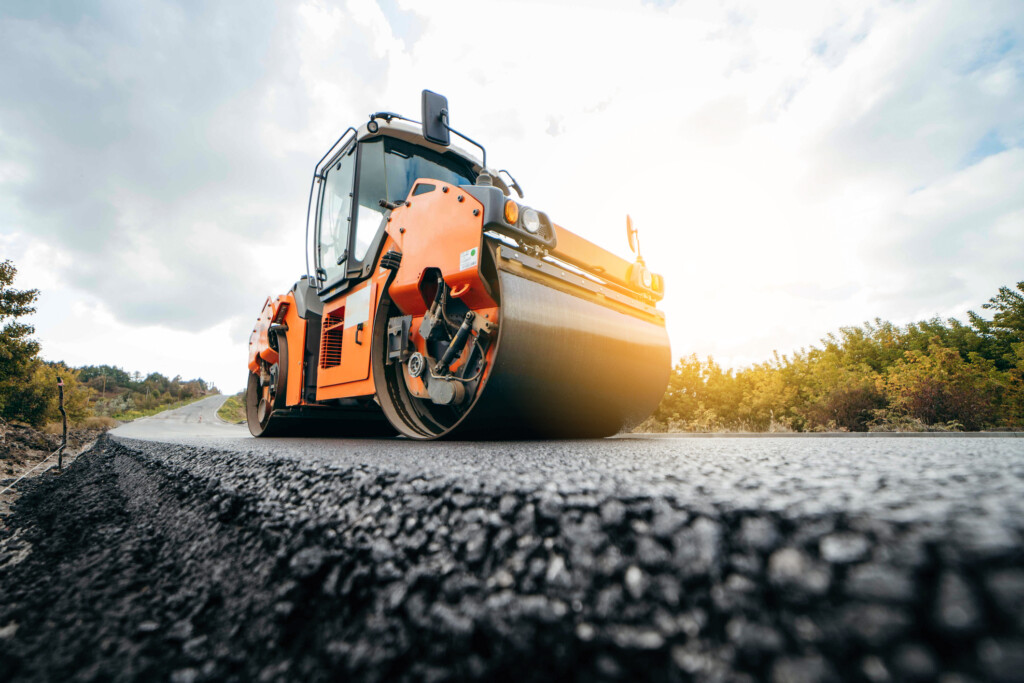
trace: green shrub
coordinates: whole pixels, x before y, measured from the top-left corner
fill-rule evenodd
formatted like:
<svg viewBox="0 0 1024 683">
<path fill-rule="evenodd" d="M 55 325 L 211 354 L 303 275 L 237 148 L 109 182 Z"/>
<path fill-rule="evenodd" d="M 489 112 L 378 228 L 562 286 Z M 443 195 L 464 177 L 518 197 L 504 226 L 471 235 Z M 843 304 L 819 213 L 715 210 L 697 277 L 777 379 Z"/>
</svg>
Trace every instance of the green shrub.
<svg viewBox="0 0 1024 683">
<path fill-rule="evenodd" d="M 665 395 L 651 419 L 641 426 L 648 431 L 775 431 L 792 429 L 802 431 L 926 430 L 1024 428 L 1024 280 L 1013 289 L 1006 287 L 981 308 L 994 313 L 991 322 L 970 311 L 968 324 L 935 318 L 902 327 L 877 319 L 860 327 L 845 327 L 821 340 L 822 345 L 736 371 L 721 368 L 711 357 L 701 361 L 695 354 L 680 359 L 672 370 Z"/>
</svg>

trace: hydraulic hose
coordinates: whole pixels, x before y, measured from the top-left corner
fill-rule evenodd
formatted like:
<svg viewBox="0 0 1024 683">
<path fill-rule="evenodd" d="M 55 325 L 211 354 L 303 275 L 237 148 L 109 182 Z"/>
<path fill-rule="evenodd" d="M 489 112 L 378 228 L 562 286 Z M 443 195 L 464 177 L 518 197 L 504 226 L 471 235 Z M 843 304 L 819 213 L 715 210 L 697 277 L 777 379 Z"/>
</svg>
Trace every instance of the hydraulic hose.
<svg viewBox="0 0 1024 683">
<path fill-rule="evenodd" d="M 471 311 L 466 314 L 463 321 L 451 342 L 436 367 L 437 374 L 444 375 L 448 373 L 450 364 L 460 356 L 465 347 L 469 335 L 472 327 L 472 323 L 475 317 L 475 313 Z"/>
</svg>

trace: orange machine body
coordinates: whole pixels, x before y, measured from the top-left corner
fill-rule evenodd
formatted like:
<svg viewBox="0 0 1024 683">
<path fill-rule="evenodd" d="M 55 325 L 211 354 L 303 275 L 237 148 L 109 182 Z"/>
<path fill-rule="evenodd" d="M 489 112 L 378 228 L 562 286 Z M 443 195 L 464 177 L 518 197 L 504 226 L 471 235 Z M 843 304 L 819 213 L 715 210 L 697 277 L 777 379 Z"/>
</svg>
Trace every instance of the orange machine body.
<svg viewBox="0 0 1024 683">
<path fill-rule="evenodd" d="M 246 409 L 250 432 L 261 437 L 324 422 L 343 426 L 344 434 L 367 433 L 384 426 L 412 438 L 438 438 L 450 434 L 498 433 L 576 436 L 606 435 L 643 419 L 656 404 L 670 368 L 663 313 L 654 306 L 664 295 L 663 279 L 645 268 L 631 225 L 628 234 L 637 259 L 632 263 L 556 224 L 545 213 L 519 203 L 501 176 L 461 151 L 397 115 L 377 113 L 362 127 L 346 131 L 314 168 L 307 219 L 307 272 L 288 293 L 266 299 L 249 339 Z M 424 122 L 442 115 L 426 113 L 434 100 L 424 95 Z M 612 379 L 606 371 L 613 366 L 622 371 Z"/>
<path fill-rule="evenodd" d="M 419 352 L 425 353 L 425 341 L 417 332 L 429 305 L 422 292 L 424 275 L 430 268 L 439 270 L 445 282 L 466 305 L 491 323 L 500 324 L 500 310 L 480 272 L 483 234 L 479 202 L 469 194 L 431 179 L 418 179 L 406 204 L 393 211 L 386 226 L 387 237 L 381 254 L 393 250 L 403 254 L 403 261 L 388 291 L 397 308 L 412 317 L 411 340 Z M 320 334 L 316 401 L 373 396 L 377 390 L 370 370 L 371 327 L 389 273 L 378 267 L 370 278 L 324 304 Z M 635 291 L 630 279 L 634 264 L 555 224 L 558 245 L 551 254 L 563 262 L 604 277 L 642 300 L 650 295 Z M 259 372 L 257 357 L 272 365 L 280 359 L 268 341 L 271 324 L 283 324 L 290 349 L 302 349 L 308 324 L 296 312 L 294 296 L 290 293 L 267 299 L 250 338 L 248 366 L 251 372 Z M 289 358 L 286 406 L 307 405 L 301 391 L 304 368 L 301 353 L 293 352 Z M 410 391 L 423 398 L 427 393 L 422 380 L 410 378 Z M 436 190 L 416 195 L 419 184 L 434 185 Z M 451 366 L 458 369 L 461 358 Z"/>
<path fill-rule="evenodd" d="M 479 271 L 483 234 L 480 213 L 482 206 L 472 195 L 433 180 L 419 179 L 414 187 L 409 202 L 392 213 L 387 232 L 403 256 L 402 266 L 390 288 L 392 301 L 407 315 L 423 316 L 428 306 L 419 289 L 427 268 L 437 268 L 447 284 L 471 310 L 496 306 Z M 436 186 L 433 191 L 416 195 L 416 188 L 422 184 Z"/>
<path fill-rule="evenodd" d="M 420 179 L 414 184 L 406 203 L 391 213 L 386 229 L 388 237 L 380 253 L 399 252 L 404 257 L 389 290 L 392 301 L 404 313 L 412 316 L 411 341 L 421 353 L 425 352 L 425 341 L 417 332 L 428 307 L 422 292 L 423 279 L 429 268 L 439 270 L 445 282 L 467 306 L 489 321 L 497 323 L 498 309 L 479 270 L 483 231 L 479 202 L 470 195 L 431 179 Z M 373 396 L 376 389 L 371 371 L 370 331 L 389 271 L 377 267 L 372 277 L 335 299 L 324 304 L 316 400 Z M 409 378 L 410 391 L 424 397 L 427 392 L 421 379 Z M 424 192 L 421 184 L 433 186 L 435 190 Z M 451 365 L 457 371 L 462 357 Z M 289 373 L 302 371 L 293 364 Z"/>
<path fill-rule="evenodd" d="M 268 297 L 250 337 L 248 367 L 250 372 L 257 373 L 260 367 L 258 358 L 271 365 L 278 363 L 280 359 L 278 351 L 271 346 L 269 339 L 271 326 L 277 324 L 283 327 L 289 348 L 298 351 L 289 358 L 289 373 L 300 379 L 302 375 L 302 356 L 301 351 L 306 332 L 306 321 L 298 316 L 292 291 L 277 297 Z M 286 391 L 286 403 L 290 406 L 303 404 L 300 380 L 288 384 Z"/>
</svg>

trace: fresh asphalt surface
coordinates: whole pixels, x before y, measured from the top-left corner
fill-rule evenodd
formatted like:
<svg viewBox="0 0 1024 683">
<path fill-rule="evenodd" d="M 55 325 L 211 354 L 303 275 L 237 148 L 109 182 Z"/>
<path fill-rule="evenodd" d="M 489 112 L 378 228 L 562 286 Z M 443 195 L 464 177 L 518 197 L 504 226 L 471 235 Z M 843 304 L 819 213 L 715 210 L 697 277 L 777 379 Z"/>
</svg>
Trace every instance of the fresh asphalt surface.
<svg viewBox="0 0 1024 683">
<path fill-rule="evenodd" d="M 588 441 L 418 443 L 402 439 L 252 439 L 246 429 L 216 419 L 218 396 L 116 429 L 66 474 L 26 490 L 11 522 L 21 533 L 0 539 L 0 586 L 13 586 L 8 606 L 0 603 L 0 679 L 45 680 L 506 680 L 893 681 L 897 680 L 1024 681 L 1024 440 L 1017 438 L 689 438 L 630 436 Z"/>
<path fill-rule="evenodd" d="M 1024 439 L 935 436 L 910 439 L 754 438 L 743 436 L 694 439 L 687 435 L 627 435 L 601 440 L 501 442 L 415 442 L 404 439 L 252 438 L 245 426 L 224 424 L 215 414 L 225 397 L 217 395 L 172 411 L 126 424 L 110 432 L 117 439 L 138 439 L 259 456 L 285 457 L 306 463 L 346 467 L 367 466 L 410 475 L 447 477 L 471 487 L 495 491 L 548 490 L 566 494 L 593 494 L 611 490 L 619 494 L 672 496 L 693 503 L 806 513 L 870 513 L 876 517 L 895 520 L 941 520 L 969 512 L 1003 520 L 1024 518 Z"/>
</svg>

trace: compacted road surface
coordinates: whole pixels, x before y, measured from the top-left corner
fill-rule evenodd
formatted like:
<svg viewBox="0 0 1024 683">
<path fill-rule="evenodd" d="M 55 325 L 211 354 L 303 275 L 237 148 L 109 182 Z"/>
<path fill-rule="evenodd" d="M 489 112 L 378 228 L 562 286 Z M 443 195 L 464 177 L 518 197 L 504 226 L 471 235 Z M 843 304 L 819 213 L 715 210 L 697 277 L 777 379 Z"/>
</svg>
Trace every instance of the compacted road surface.
<svg viewBox="0 0 1024 683">
<path fill-rule="evenodd" d="M 1024 681 L 1024 438 L 802 439 L 620 437 L 598 441 L 416 443 L 405 440 L 251 439 L 246 429 L 217 421 L 217 398 L 114 430 L 66 474 L 27 484 L 0 544 L 0 680 L 501 680 L 898 681 Z"/>
<path fill-rule="evenodd" d="M 120 426 L 110 433 L 123 437 L 132 437 L 155 441 L 170 440 L 183 437 L 228 438 L 246 438 L 250 436 L 246 426 L 229 424 L 217 417 L 217 411 L 228 397 L 221 395 L 215 395 L 173 410 L 162 412 L 150 417 L 138 419 Z"/>
</svg>

